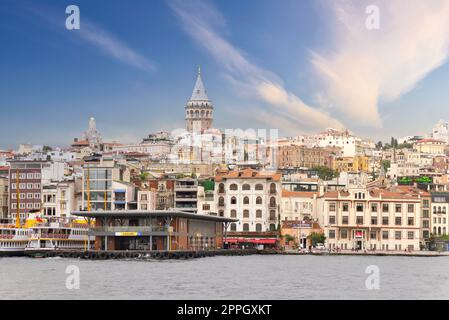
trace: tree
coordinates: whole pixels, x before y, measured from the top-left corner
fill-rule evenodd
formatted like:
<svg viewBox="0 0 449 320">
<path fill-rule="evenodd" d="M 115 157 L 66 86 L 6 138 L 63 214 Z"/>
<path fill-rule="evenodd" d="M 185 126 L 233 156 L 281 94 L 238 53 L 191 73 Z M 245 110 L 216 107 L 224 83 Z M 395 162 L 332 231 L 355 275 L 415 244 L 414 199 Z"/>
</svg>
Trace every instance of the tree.
<svg viewBox="0 0 449 320">
<path fill-rule="evenodd" d="M 339 173 L 325 166 L 316 166 L 311 169 L 317 172 L 316 173 L 320 179 L 325 180 L 331 180 L 337 177 Z"/>
<path fill-rule="evenodd" d="M 43 145 L 43 150 L 42 148 L 43 153 L 47 153 L 53 150 L 50 146 L 45 145 L 44 147 Z"/>
<path fill-rule="evenodd" d="M 139 176 L 139 179 L 143 182 L 147 180 L 149 175 L 149 173 L 147 172 L 141 172 Z"/>
<path fill-rule="evenodd" d="M 382 141 L 378 141 L 375 146 L 377 150 L 381 150 L 383 148 L 383 144 Z"/>
<path fill-rule="evenodd" d="M 307 237 L 310 241 L 311 239 L 312 246 L 314 247 L 319 243 L 325 243 L 326 238 L 324 234 L 324 233 L 313 232 Z"/>
<path fill-rule="evenodd" d="M 385 172 L 389 171 L 388 170 L 391 166 L 391 161 L 389 160 L 383 160 L 381 165 L 382 165 Z"/>
</svg>

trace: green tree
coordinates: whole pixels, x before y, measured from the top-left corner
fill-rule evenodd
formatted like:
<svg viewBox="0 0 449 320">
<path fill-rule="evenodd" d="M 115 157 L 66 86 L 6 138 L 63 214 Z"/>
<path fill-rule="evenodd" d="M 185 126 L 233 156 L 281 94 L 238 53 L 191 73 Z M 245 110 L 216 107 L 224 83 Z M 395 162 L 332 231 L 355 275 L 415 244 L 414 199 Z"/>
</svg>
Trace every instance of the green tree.
<svg viewBox="0 0 449 320">
<path fill-rule="evenodd" d="M 382 141 L 378 141 L 375 146 L 377 150 L 379 150 L 383 148 L 383 144 Z"/>
<path fill-rule="evenodd" d="M 339 173 L 325 166 L 316 166 L 311 169 L 315 171 L 320 179 L 325 180 L 331 180 L 337 177 Z"/>
<path fill-rule="evenodd" d="M 313 232 L 307 237 L 310 241 L 311 239 L 312 246 L 315 247 L 318 243 L 322 243 L 324 244 L 326 239 L 325 235 L 323 233 Z"/>
<path fill-rule="evenodd" d="M 384 160 L 382 161 L 382 165 L 383 167 L 385 172 L 389 171 L 388 170 L 391 166 L 391 161 L 389 160 Z"/>
<path fill-rule="evenodd" d="M 53 150 L 50 146 L 45 145 L 44 147 L 43 145 L 43 150 L 42 148 L 43 153 L 47 153 Z"/>
</svg>

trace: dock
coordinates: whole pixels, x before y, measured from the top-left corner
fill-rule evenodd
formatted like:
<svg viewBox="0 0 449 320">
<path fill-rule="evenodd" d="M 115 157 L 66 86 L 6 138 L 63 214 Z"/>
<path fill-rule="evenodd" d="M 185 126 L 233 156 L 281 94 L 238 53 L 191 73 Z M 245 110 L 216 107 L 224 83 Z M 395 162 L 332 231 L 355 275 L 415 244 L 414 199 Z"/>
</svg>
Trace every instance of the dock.
<svg viewBox="0 0 449 320">
<path fill-rule="evenodd" d="M 256 254 L 258 253 L 256 249 L 222 249 L 220 250 L 209 250 L 187 251 L 105 251 L 62 251 L 58 250 L 52 251 L 39 251 L 25 252 L 26 256 L 37 258 L 52 258 L 56 257 L 77 259 L 96 260 L 128 259 L 140 259 L 145 260 L 150 259 L 159 260 L 174 259 L 183 260 L 219 256 L 244 256 Z"/>
</svg>

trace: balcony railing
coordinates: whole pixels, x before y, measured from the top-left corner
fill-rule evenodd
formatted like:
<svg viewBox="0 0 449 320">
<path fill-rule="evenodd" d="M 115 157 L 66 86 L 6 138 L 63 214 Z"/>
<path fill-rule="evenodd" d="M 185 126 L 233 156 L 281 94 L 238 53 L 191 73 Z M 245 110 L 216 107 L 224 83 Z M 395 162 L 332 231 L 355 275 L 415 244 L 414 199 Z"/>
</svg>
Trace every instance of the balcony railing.
<svg viewBox="0 0 449 320">
<path fill-rule="evenodd" d="M 112 233 L 119 232 L 160 232 L 167 231 L 167 228 L 164 226 L 110 226 L 106 227 L 95 227 L 91 228 L 92 231 L 99 232 L 114 232 Z"/>
</svg>

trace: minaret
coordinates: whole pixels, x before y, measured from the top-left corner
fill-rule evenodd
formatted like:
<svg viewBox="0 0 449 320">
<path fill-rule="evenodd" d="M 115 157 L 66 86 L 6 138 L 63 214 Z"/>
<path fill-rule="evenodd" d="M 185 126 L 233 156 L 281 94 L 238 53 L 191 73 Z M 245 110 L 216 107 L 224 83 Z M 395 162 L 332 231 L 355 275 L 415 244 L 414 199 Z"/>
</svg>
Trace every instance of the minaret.
<svg viewBox="0 0 449 320">
<path fill-rule="evenodd" d="M 201 133 L 207 129 L 211 128 L 213 119 L 213 106 L 207 95 L 207 92 L 202 81 L 201 73 L 201 69 L 199 65 L 198 69 L 198 73 L 196 82 L 190 99 L 187 103 L 185 107 L 186 113 L 186 129 L 190 132 Z"/>
</svg>

